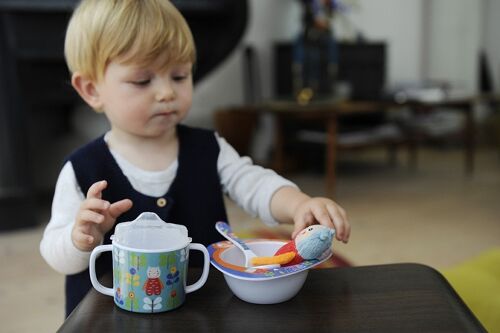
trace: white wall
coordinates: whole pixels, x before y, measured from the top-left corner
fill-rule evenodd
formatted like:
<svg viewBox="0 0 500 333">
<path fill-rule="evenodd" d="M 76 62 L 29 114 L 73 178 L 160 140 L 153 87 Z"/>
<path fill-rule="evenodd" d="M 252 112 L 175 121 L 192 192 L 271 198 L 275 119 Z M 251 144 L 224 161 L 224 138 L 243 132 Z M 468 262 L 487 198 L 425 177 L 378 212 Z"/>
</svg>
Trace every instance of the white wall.
<svg viewBox="0 0 500 333">
<path fill-rule="evenodd" d="M 484 0 L 483 14 L 484 20 L 483 32 L 484 36 L 482 45 L 487 52 L 488 62 L 493 75 L 495 91 L 500 91 L 500 38 L 498 34 L 500 30 L 500 0 Z"/>
<path fill-rule="evenodd" d="M 354 25 L 358 27 L 368 41 L 385 41 L 387 44 L 387 83 L 389 87 L 396 83 L 420 80 L 421 76 L 422 29 L 421 25 L 422 19 L 422 1 L 408 0 L 361 0 L 357 2 L 360 9 L 352 12 L 351 19 Z"/>
<path fill-rule="evenodd" d="M 429 2 L 426 13 L 427 19 L 425 23 L 429 25 L 428 33 L 426 40 L 429 52 L 426 61 L 425 76 L 430 79 L 449 81 L 452 85 L 462 90 L 469 95 L 477 92 L 478 72 L 478 58 L 481 41 L 482 26 L 482 0 L 434 0 Z"/>
</svg>

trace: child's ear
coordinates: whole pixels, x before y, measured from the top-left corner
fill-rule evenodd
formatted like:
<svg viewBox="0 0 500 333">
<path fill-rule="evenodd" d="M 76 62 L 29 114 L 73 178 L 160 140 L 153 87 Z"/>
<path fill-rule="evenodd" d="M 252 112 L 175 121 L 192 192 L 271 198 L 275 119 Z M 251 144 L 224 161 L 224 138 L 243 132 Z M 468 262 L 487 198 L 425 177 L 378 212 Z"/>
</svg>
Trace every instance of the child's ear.
<svg viewBox="0 0 500 333">
<path fill-rule="evenodd" d="M 86 103 L 90 105 L 94 110 L 98 111 L 102 110 L 102 104 L 98 90 L 97 91 L 95 82 L 84 76 L 80 72 L 75 72 L 72 76 L 71 83 L 74 88 Z"/>
</svg>

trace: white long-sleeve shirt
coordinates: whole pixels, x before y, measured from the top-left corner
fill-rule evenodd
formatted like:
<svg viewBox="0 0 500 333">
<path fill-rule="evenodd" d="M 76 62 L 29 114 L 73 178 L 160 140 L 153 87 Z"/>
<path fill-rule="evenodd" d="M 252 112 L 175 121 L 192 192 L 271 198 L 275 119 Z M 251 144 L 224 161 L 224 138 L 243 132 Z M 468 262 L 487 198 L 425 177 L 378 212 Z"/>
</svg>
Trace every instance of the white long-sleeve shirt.
<svg viewBox="0 0 500 333">
<path fill-rule="evenodd" d="M 44 232 L 40 245 L 41 254 L 48 264 L 57 271 L 64 274 L 73 274 L 78 273 L 88 268 L 90 253 L 79 250 L 74 245 L 71 238 L 72 229 L 80 206 L 85 197 L 77 182 L 72 164 L 69 160 L 62 168 L 57 181 L 52 206 L 51 218 Z M 216 138 L 220 148 L 217 165 L 223 191 L 250 215 L 257 216 L 266 224 L 272 226 L 278 223 L 272 216 L 270 208 L 271 198 L 277 190 L 284 186 L 291 186 L 296 187 L 296 185 L 280 176 L 273 171 L 254 165 L 249 157 L 241 157 L 227 141 L 216 134 Z M 176 176 L 178 165 L 177 159 L 166 169 L 161 171 L 147 171 L 139 168 L 129 162 L 117 153 L 111 149 L 112 155 L 135 190 L 143 194 L 151 196 L 160 196 L 167 192 Z"/>
</svg>

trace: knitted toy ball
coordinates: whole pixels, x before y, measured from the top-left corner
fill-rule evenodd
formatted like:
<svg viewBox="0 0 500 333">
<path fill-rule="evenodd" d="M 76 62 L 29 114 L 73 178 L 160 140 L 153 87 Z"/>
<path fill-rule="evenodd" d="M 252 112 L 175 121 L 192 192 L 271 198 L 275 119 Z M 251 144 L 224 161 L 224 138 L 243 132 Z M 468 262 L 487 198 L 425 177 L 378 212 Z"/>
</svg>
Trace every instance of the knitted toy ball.
<svg viewBox="0 0 500 333">
<path fill-rule="evenodd" d="M 279 264 L 283 266 L 289 266 L 301 263 L 305 260 L 310 260 L 318 258 L 323 253 L 331 246 L 335 232 L 334 230 L 322 225 L 313 225 L 304 229 L 292 240 L 283 245 L 272 257 L 254 257 L 251 262 L 254 266 L 274 264 Z"/>
</svg>

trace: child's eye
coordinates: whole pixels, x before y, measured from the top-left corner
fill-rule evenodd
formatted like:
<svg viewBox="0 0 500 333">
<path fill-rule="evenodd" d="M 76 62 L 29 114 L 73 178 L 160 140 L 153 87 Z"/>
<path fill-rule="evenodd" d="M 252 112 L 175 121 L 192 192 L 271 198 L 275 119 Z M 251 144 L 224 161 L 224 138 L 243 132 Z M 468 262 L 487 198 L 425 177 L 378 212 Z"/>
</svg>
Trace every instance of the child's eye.
<svg viewBox="0 0 500 333">
<path fill-rule="evenodd" d="M 184 71 L 180 71 L 172 73 L 172 79 L 175 81 L 182 81 L 187 80 L 190 76 L 191 75 L 190 72 Z"/>
<path fill-rule="evenodd" d="M 140 86 L 144 86 L 148 85 L 151 81 L 150 79 L 146 79 L 144 80 L 140 80 L 130 81 L 130 83 L 132 83 L 134 85 Z"/>
<path fill-rule="evenodd" d="M 187 79 L 187 75 L 175 75 L 177 76 L 173 76 L 173 80 L 176 81 L 178 81 L 179 82 L 184 80 Z"/>
</svg>

